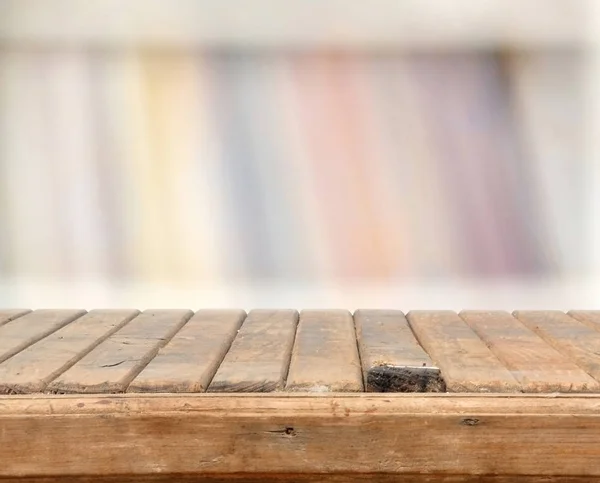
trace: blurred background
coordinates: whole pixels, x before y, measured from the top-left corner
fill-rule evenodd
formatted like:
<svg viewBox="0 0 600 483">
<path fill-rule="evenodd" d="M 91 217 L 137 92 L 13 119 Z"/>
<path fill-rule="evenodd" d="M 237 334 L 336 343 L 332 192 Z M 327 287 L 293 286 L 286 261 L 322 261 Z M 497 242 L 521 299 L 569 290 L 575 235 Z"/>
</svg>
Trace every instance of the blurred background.
<svg viewBox="0 0 600 483">
<path fill-rule="evenodd" d="M 0 306 L 264 307 L 515 308 L 596 308 L 600 305 L 598 192 L 596 53 L 597 9 L 592 2 L 404 1 L 376 0 L 359 4 L 339 1 L 150 1 L 0 0 Z"/>
</svg>

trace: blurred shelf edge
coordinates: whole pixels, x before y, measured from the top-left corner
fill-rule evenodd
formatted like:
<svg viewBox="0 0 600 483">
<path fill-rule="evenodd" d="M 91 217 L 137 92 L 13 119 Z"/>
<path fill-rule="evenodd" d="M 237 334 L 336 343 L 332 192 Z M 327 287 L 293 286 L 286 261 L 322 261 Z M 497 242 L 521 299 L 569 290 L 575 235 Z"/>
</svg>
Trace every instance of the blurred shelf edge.
<svg viewBox="0 0 600 483">
<path fill-rule="evenodd" d="M 315 281 L 311 283 L 294 283 L 262 280 L 227 283 L 197 282 L 161 283 L 83 279 L 64 280 L 54 277 L 46 279 L 0 278 L 0 307 L 55 308 L 73 307 L 90 309 L 98 307 L 145 308 L 151 307 L 170 308 L 300 308 L 324 309 L 333 307 L 350 309 L 386 307 L 408 311 L 412 309 L 449 310 L 475 309 L 488 310 L 542 309 L 547 310 L 598 309 L 600 297 L 600 276 L 589 277 L 511 279 L 495 280 L 472 279 L 468 280 L 446 279 L 435 281 L 416 280 L 381 282 L 357 281 Z"/>
<path fill-rule="evenodd" d="M 54 44 L 78 46 L 120 47 L 130 45 L 146 45 L 162 47 L 287 48 L 393 49 L 402 48 L 450 49 L 463 48 L 512 48 L 580 46 L 597 40 L 593 20 L 593 0 L 438 0 L 290 0 L 256 0 L 245 2 L 228 0 L 0 0 L 0 43 L 41 45 Z"/>
</svg>

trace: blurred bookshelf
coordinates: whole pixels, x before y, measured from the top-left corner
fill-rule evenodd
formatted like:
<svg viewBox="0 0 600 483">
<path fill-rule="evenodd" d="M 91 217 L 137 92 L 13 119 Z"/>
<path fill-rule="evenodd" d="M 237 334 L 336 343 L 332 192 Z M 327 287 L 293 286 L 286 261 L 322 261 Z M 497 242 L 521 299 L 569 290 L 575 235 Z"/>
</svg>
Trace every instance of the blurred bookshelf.
<svg viewBox="0 0 600 483">
<path fill-rule="evenodd" d="M 0 305 L 65 306 L 73 296 L 84 306 L 255 306 L 446 308 L 593 308 L 600 295 L 600 181 L 597 74 L 598 6 L 592 1 L 292 1 L 88 0 L 0 0 Z"/>
</svg>

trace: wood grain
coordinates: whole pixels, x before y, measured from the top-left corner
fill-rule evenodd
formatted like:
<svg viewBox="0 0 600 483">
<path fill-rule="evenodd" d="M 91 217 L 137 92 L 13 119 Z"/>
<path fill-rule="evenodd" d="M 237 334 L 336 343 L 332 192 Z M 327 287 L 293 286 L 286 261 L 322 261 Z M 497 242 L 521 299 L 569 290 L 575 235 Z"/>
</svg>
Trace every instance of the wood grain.
<svg viewBox="0 0 600 483">
<path fill-rule="evenodd" d="M 430 358 L 417 341 L 403 313 L 396 310 L 357 310 L 354 314 L 355 325 L 366 391 L 371 392 L 436 392 L 445 391 L 445 384 L 441 378 L 439 368 L 435 367 Z"/>
<path fill-rule="evenodd" d="M 590 328 L 600 332 L 600 311 L 588 311 L 572 310 L 568 312 L 569 316 L 577 320 Z"/>
<path fill-rule="evenodd" d="M 404 475 L 361 472 L 363 473 L 331 474 L 282 473 L 274 474 L 243 474 L 245 473 L 202 475 L 179 475 L 109 476 L 88 477 L 82 476 L 47 478 L 14 478 L 3 479 L 1 483 L 152 483 L 262 483 L 266 482 L 309 483 L 475 483 L 587 483 L 600 481 L 600 477 L 588 476 L 583 477 L 573 476 L 528 476 L 460 475 L 410 474 Z"/>
<path fill-rule="evenodd" d="M 136 310 L 107 310 L 94 310 L 82 316 L 33 345 L 28 347 L 11 358 L 0 364 L 0 393 L 30 393 L 43 391 L 49 382 L 68 369 L 107 338 L 118 330 L 140 312 Z"/>
<path fill-rule="evenodd" d="M 499 311 L 492 312 L 472 311 L 462 311 L 460 316 L 477 334 L 487 345 L 495 356 L 507 367 L 525 392 L 585 392 L 596 391 L 600 390 L 600 384 L 592 378 L 568 358 L 546 343 L 537 335 L 508 313 Z"/>
<path fill-rule="evenodd" d="M 0 326 L 0 363 L 4 361 L 59 329 L 86 313 L 84 310 L 60 310 L 40 309 L 22 316 L 10 322 Z"/>
<path fill-rule="evenodd" d="M 555 349 L 564 354 L 591 376 L 600 382 L 600 333 L 581 322 L 559 311 L 515 311 L 514 315 L 526 326 L 537 334 Z"/>
<path fill-rule="evenodd" d="M 0 477 L 69 476 L 86 477 L 145 477 L 243 474 L 247 477 L 267 475 L 319 474 L 323 475 L 365 473 L 399 476 L 426 475 L 457 477 L 462 475 L 600 477 L 600 397 L 524 397 L 368 394 L 353 396 L 216 395 L 204 394 L 195 396 L 115 397 L 79 396 L 47 398 L 1 397 L 0 434 Z"/>
<path fill-rule="evenodd" d="M 300 318 L 287 381 L 286 389 L 292 391 L 335 392 L 351 392 L 363 390 L 362 374 L 353 320 L 351 314 L 344 310 L 303 310 L 300 314 Z"/>
<path fill-rule="evenodd" d="M 194 314 L 188 310 L 146 310 L 113 335 L 108 338 L 69 369 L 58 377 L 46 387 L 48 392 L 63 393 L 100 393 L 123 392 L 135 377 L 188 320 Z"/>
<path fill-rule="evenodd" d="M 248 315 L 210 385 L 208 390 L 212 392 L 269 392 L 283 389 L 290 362 L 290 358 L 298 321 L 298 313 L 294 310 L 253 310 Z"/>
<path fill-rule="evenodd" d="M 454 392 L 517 392 L 521 390 L 520 386 L 508 370 L 493 354 L 477 335 L 455 312 L 447 311 L 412 311 L 406 316 L 419 341 L 440 369 L 448 390 Z"/>
<path fill-rule="evenodd" d="M 173 393 L 192 392 L 201 392 L 205 391 L 228 350 L 246 315 L 245 311 L 239 310 L 212 310 L 207 309 L 198 311 L 131 383 L 128 388 L 128 392 L 169 392 Z"/>
<path fill-rule="evenodd" d="M 28 309 L 2 309 L 0 312 L 0 326 L 1 326 L 19 317 L 27 314 L 32 311 Z"/>
</svg>

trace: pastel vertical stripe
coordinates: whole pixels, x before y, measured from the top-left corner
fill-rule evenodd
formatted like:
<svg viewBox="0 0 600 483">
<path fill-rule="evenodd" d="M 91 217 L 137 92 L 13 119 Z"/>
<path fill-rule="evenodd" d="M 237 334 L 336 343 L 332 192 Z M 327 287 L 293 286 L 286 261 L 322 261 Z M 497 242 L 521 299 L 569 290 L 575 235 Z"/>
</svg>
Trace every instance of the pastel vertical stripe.
<svg viewBox="0 0 600 483">
<path fill-rule="evenodd" d="M 356 101 L 359 108 L 357 115 L 360 121 L 356 128 L 361 131 L 363 164 L 368 175 L 364 177 L 365 193 L 361 192 L 361 197 L 368 194 L 371 200 L 371 213 L 377 227 L 377 235 L 379 250 L 380 276 L 384 278 L 395 278 L 409 273 L 411 264 L 410 239 L 406 234 L 410 210 L 406 209 L 403 200 L 407 199 L 406 189 L 408 185 L 406 178 L 396 179 L 395 168 L 402 164 L 397 162 L 388 135 L 390 118 L 387 114 L 397 112 L 391 106 L 394 102 L 390 95 L 379 95 L 386 91 L 380 83 L 389 77 L 383 74 L 385 61 L 377 57 L 373 59 L 363 55 L 357 63 L 353 79 Z"/>
<path fill-rule="evenodd" d="M 164 159 L 158 155 L 157 146 L 161 141 L 154 138 L 153 124 L 156 114 L 160 115 L 160 110 L 154 89 L 157 81 L 153 75 L 152 66 L 146 65 L 144 57 L 139 54 L 132 54 L 128 60 L 123 80 L 127 93 L 124 108 L 131 118 L 127 126 L 126 153 L 126 161 L 131 171 L 135 175 L 129 188 L 131 192 L 130 202 L 132 207 L 131 216 L 132 236 L 128 254 L 133 260 L 133 271 L 132 278 L 155 282 L 173 277 L 171 252 L 168 241 L 170 236 L 169 231 L 167 191 L 164 186 L 165 182 L 165 173 L 168 168 Z"/>
<path fill-rule="evenodd" d="M 460 258 L 448 254 L 454 253 L 452 221 L 442 198 L 444 192 L 440 188 L 440 170 L 436 160 L 431 127 L 426 118 L 428 113 L 413 76 L 411 60 L 400 56 L 386 56 L 374 60 L 372 67 L 374 100 L 380 107 L 382 119 L 380 125 L 388 160 L 388 175 L 379 183 L 391 190 L 390 222 L 399 231 L 398 236 L 403 237 L 402 245 L 396 244 L 400 248 L 405 247 L 400 275 L 414 276 L 418 274 L 429 276 L 438 276 L 451 266 L 455 271 Z"/>
<path fill-rule="evenodd" d="M 314 183 L 312 187 L 319 202 L 327 232 L 328 244 L 328 252 L 334 264 L 336 277 L 351 278 L 369 276 L 370 267 L 376 268 L 370 263 L 375 259 L 374 252 L 378 247 L 368 242 L 372 232 L 365 231 L 364 223 L 372 223 L 365 218 L 369 208 L 364 205 L 366 198 L 358 194 L 361 190 L 362 165 L 348 145 L 353 144 L 347 118 L 351 118 L 356 115 L 351 106 L 345 105 L 343 95 L 339 91 L 344 92 L 348 79 L 337 75 L 342 61 L 335 58 L 326 57 L 315 59 L 300 59 L 297 74 L 305 87 L 301 102 L 303 108 L 302 121 L 307 134 L 308 150 L 308 159 Z"/>
<path fill-rule="evenodd" d="M 161 216 L 160 223 L 164 232 L 165 252 L 161 254 L 171 279 L 179 281 L 189 280 L 207 268 L 204 264 L 207 248 L 197 230 L 197 226 L 206 226 L 206 220 L 198 216 L 204 213 L 196 195 L 199 180 L 195 170 L 197 163 L 198 90 L 196 58 L 186 54 L 171 55 L 155 54 L 143 57 L 147 104 L 150 110 L 148 114 L 151 123 L 149 127 L 152 150 L 150 155 L 156 172 L 161 178 L 153 181 L 161 192 L 160 202 Z"/>
<path fill-rule="evenodd" d="M 213 283 L 227 278 L 236 267 L 225 248 L 230 236 L 227 227 L 228 221 L 224 215 L 225 197 L 221 167 L 221 145 L 219 141 L 215 102 L 215 93 L 217 78 L 214 59 L 209 55 L 196 55 L 194 57 L 195 73 L 190 72 L 196 85 L 196 94 L 193 98 L 190 140 L 194 149 L 190 176 L 187 187 L 187 200 L 190 204 L 189 217 L 184 223 L 190 229 L 188 233 L 193 241 L 188 243 L 188 250 L 197 252 L 195 256 L 201 266 L 198 273 L 194 273 L 193 278 L 201 278 L 204 283 Z M 200 243 L 203 249 L 197 249 Z M 187 102 L 182 97 L 181 102 Z"/>
<path fill-rule="evenodd" d="M 307 258 L 307 264 L 304 268 L 308 272 L 307 276 L 313 284 L 333 279 L 334 265 L 329 252 L 327 226 L 322 215 L 322 209 L 317 196 L 310 160 L 311 154 L 308 141 L 309 137 L 304 125 L 304 93 L 305 85 L 302 81 L 302 72 L 298 71 L 298 56 L 287 56 L 282 62 L 278 78 L 278 92 L 282 101 L 280 108 L 282 119 L 286 129 L 286 158 L 289 165 L 289 176 L 293 178 L 293 182 L 289 188 L 294 193 L 292 210 L 295 223 L 294 236 L 301 232 L 303 248 Z"/>
<path fill-rule="evenodd" d="M 48 119 L 45 115 L 44 106 L 48 99 L 44 86 L 46 80 L 45 59 L 41 54 L 15 51 L 6 53 L 3 57 L 2 117 L 2 155 L 4 159 L 2 177 L 3 190 L 7 200 L 6 211 L 1 218 L 7 227 L 4 248 L 8 253 L 8 264 L 14 274 L 25 276 L 49 276 L 58 274 L 64 267 L 63 249 L 58 220 L 60 211 L 53 183 L 52 147 L 49 143 Z"/>
<path fill-rule="evenodd" d="M 224 184 L 223 188 L 227 196 L 225 216 L 233 221 L 228 242 L 229 251 L 236 258 L 245 253 L 240 263 L 241 277 L 271 278 L 274 274 L 274 267 L 266 222 L 266 215 L 264 205 L 265 187 L 261 183 L 257 158 L 258 154 L 252 134 L 253 124 L 265 122 L 263 111 L 255 112 L 254 107 L 256 65 L 247 57 L 234 54 L 228 54 L 215 61 L 217 72 L 215 91 L 217 98 L 215 105 L 220 139 Z"/>
<path fill-rule="evenodd" d="M 127 248 L 131 243 L 130 229 L 132 217 L 130 213 L 132 205 L 129 199 L 133 178 L 126 161 L 126 133 L 129 120 L 124 108 L 127 94 L 123 80 L 124 72 L 124 65 L 127 61 L 127 55 L 112 55 L 104 53 L 100 55 L 90 56 L 89 81 L 91 85 L 91 101 L 90 108 L 94 134 L 93 145 L 94 169 L 99 207 L 95 214 L 99 231 L 102 235 L 101 248 L 103 252 L 104 268 L 107 278 L 122 279 L 130 276 L 132 272 L 131 260 L 127 253 Z"/>
<path fill-rule="evenodd" d="M 503 255 L 499 241 L 502 235 L 498 230 L 490 204 L 488 185 L 490 181 L 485 174 L 485 166 L 489 145 L 485 145 L 483 141 L 488 135 L 485 124 L 477 116 L 471 93 L 479 81 L 476 60 L 469 56 L 453 54 L 448 58 L 437 56 L 418 60 L 414 65 L 419 83 L 422 87 L 422 98 L 427 99 L 427 112 L 435 115 L 427 119 L 435 136 L 436 157 L 444 180 L 443 190 L 453 192 L 455 231 L 461 235 L 462 256 L 469 260 L 468 272 L 474 275 L 503 273 Z"/>
<path fill-rule="evenodd" d="M 266 235 L 271 252 L 272 276 L 276 278 L 286 278 L 303 279 L 307 275 L 306 254 L 304 247 L 305 230 L 298 226 L 294 213 L 297 207 L 294 203 L 294 179 L 288 146 L 289 129 L 286 124 L 285 109 L 284 104 L 288 101 L 279 92 L 279 77 L 284 66 L 280 56 L 267 54 L 253 57 L 252 61 L 254 68 L 248 79 L 252 86 L 252 93 L 248 95 L 250 116 L 258 112 L 262 113 L 258 121 L 250 124 L 250 135 L 255 156 L 258 184 L 261 188 L 261 210 L 265 217 Z"/>
<path fill-rule="evenodd" d="M 522 141 L 522 157 L 528 161 L 520 163 L 530 174 L 528 179 L 532 180 L 532 206 L 536 220 L 541 253 L 547 263 L 551 262 L 554 270 L 564 269 L 580 273 L 585 271 L 586 263 L 585 251 L 577 248 L 586 236 L 585 224 L 586 210 L 585 196 L 590 186 L 586 184 L 585 164 L 581 161 L 585 157 L 584 130 L 578 128 L 584 116 L 585 98 L 582 88 L 584 71 L 581 56 L 570 52 L 551 54 L 522 54 L 504 60 L 513 101 L 513 116 L 515 128 L 520 133 Z M 557 95 L 567 91 L 570 95 Z"/>
<path fill-rule="evenodd" d="M 346 161 L 348 181 L 352 182 L 350 188 L 356 222 L 352 237 L 359 238 L 361 255 L 365 259 L 366 265 L 358 275 L 372 279 L 387 280 L 391 274 L 390 254 L 385 249 L 384 223 L 377 205 L 379 179 L 377 175 L 381 158 L 373 155 L 376 141 L 375 134 L 370 128 L 374 123 L 372 118 L 377 113 L 371 108 L 372 104 L 368 99 L 368 89 L 366 75 L 367 66 L 365 57 L 356 57 L 345 55 L 338 60 L 339 64 L 335 65 L 333 81 L 338 87 L 332 89 L 336 103 L 333 111 L 337 114 L 336 123 L 340 128 L 340 136 L 337 140 L 337 145 L 343 149 L 339 157 Z"/>
<path fill-rule="evenodd" d="M 0 54 L 0 276 L 91 279 L 103 282 L 138 281 L 171 287 L 290 282 L 331 289 L 341 282 L 366 280 L 383 283 L 413 279 L 565 275 L 586 271 L 584 196 L 587 187 L 578 124 L 583 118 L 582 96 L 578 95 L 580 59 L 557 54 L 508 54 L 504 60 L 494 53 L 412 54 L 398 53 L 235 51 L 61 49 L 15 50 L 10 46 Z"/>
<path fill-rule="evenodd" d="M 44 81 L 46 97 L 45 107 L 48 123 L 45 128 L 51 143 L 50 156 L 45 160 L 51 167 L 52 173 L 50 179 L 54 179 L 53 189 L 59 202 L 58 212 L 63 222 L 55 227 L 62 237 L 61 244 L 67 255 L 70 276 L 78 272 L 86 277 L 104 274 L 106 263 L 104 241 L 105 231 L 101 229 L 101 210 L 99 194 L 102 187 L 96 174 L 95 163 L 95 128 L 92 116 L 92 92 L 90 80 L 90 58 L 82 52 L 75 51 L 55 54 L 48 59 Z"/>
</svg>

